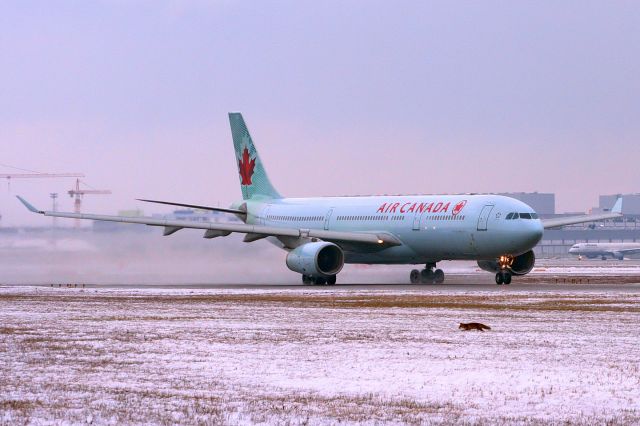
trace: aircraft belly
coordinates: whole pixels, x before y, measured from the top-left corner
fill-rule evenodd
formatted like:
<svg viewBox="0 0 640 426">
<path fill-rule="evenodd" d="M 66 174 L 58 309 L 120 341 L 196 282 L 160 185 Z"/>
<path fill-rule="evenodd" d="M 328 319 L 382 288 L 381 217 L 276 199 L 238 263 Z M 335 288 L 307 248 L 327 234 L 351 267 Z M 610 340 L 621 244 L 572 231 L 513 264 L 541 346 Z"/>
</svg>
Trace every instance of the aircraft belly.
<svg viewBox="0 0 640 426">
<path fill-rule="evenodd" d="M 411 246 L 421 259 L 456 260 L 473 259 L 477 257 L 474 241 L 470 232 L 465 229 L 455 229 L 450 229 L 412 231 L 414 233 L 399 237 L 410 246 Z"/>
<path fill-rule="evenodd" d="M 363 264 L 403 264 L 422 263 L 422 259 L 410 247 L 404 246 L 396 246 L 374 253 L 368 253 L 352 251 L 345 252 L 345 263 L 354 264 L 360 263 Z"/>
</svg>

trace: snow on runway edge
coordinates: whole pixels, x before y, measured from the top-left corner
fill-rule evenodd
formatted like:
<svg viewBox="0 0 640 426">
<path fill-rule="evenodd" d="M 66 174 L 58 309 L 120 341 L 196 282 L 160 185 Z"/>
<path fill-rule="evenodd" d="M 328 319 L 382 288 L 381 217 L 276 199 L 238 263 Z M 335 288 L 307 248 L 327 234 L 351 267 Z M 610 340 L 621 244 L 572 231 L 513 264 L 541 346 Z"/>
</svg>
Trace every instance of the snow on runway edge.
<svg viewBox="0 0 640 426">
<path fill-rule="evenodd" d="M 521 422 L 638 423 L 640 419 L 640 352 L 636 330 L 640 319 L 640 294 L 574 291 L 501 293 L 477 291 L 357 291 L 261 290 L 59 289 L 28 287 L 0 287 L 0 422 L 182 423 L 204 422 L 233 424 L 268 423 L 330 423 Z M 478 321 L 492 326 L 491 332 L 459 332 L 458 322 Z"/>
</svg>

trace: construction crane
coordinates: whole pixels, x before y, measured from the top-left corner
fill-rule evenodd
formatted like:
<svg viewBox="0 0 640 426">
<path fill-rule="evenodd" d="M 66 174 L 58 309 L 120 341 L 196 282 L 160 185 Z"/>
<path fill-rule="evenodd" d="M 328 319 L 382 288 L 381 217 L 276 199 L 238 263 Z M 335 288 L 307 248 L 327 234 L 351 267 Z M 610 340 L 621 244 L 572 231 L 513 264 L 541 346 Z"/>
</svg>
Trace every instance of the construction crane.
<svg viewBox="0 0 640 426">
<path fill-rule="evenodd" d="M 85 175 L 81 173 L 37 173 L 20 173 L 0 174 L 0 179 L 7 179 L 8 189 L 10 189 L 11 180 L 21 178 L 65 178 L 74 177 L 76 178 L 85 177 Z"/>
<path fill-rule="evenodd" d="M 73 178 L 71 177 L 81 178 L 86 176 L 82 173 L 43 173 L 38 171 L 16 167 L 11 165 L 0 163 L 0 167 L 12 169 L 19 172 L 13 173 L 8 173 L 0 174 L 0 179 L 7 179 L 7 188 L 9 192 L 11 189 L 11 182 L 13 179 L 36 178 Z M 55 211 L 55 199 L 52 194 L 54 206 Z M 55 229 L 56 224 L 54 219 L 53 225 Z"/>
<path fill-rule="evenodd" d="M 81 207 L 82 199 L 84 195 L 95 194 L 109 194 L 113 193 L 109 190 L 85 189 L 80 189 L 80 180 L 76 178 L 76 183 L 75 188 L 68 191 L 70 197 L 74 198 L 74 212 L 79 214 L 81 211 Z M 79 219 L 75 219 L 75 227 L 78 228 L 80 227 L 80 223 Z"/>
</svg>

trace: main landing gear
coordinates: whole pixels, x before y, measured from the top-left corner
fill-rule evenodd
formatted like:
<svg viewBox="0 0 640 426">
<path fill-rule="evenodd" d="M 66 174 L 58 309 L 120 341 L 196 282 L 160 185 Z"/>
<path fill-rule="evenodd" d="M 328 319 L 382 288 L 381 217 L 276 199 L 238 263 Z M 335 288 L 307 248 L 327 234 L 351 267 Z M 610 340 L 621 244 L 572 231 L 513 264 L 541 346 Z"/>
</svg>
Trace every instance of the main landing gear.
<svg viewBox="0 0 640 426">
<path fill-rule="evenodd" d="M 445 277 L 444 272 L 440 269 L 434 269 L 437 265 L 434 263 L 427 263 L 425 269 L 419 270 L 415 269 L 411 271 L 410 276 L 410 282 L 413 284 L 417 284 L 421 283 L 426 284 L 439 284 L 444 282 Z"/>
<path fill-rule="evenodd" d="M 302 281 L 304 285 L 336 285 L 337 275 L 332 275 L 326 278 L 322 277 L 317 277 L 306 275 L 302 275 Z"/>
</svg>

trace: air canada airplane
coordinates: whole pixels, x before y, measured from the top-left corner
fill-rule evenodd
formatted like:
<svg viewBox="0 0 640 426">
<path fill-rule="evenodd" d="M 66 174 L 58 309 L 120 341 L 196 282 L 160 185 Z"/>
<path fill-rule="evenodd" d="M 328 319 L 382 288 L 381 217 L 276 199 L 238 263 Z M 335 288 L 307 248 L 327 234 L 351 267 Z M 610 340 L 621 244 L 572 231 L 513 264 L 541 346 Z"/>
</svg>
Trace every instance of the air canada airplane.
<svg viewBox="0 0 640 426">
<path fill-rule="evenodd" d="M 435 267 L 441 260 L 475 260 L 483 270 L 494 273 L 496 284 L 510 284 L 513 275 L 525 275 L 531 271 L 535 262 L 533 247 L 539 242 L 545 228 L 612 218 L 621 215 L 621 199 L 610 213 L 549 220 L 541 220 L 531 207 L 520 201 L 505 196 L 472 194 L 448 195 L 368 196 L 307 198 L 287 198 L 282 196 L 271 183 L 241 114 L 230 112 L 229 117 L 243 200 L 225 208 L 152 200 L 141 201 L 223 212 L 238 216 L 245 223 L 200 223 L 144 217 L 139 218 L 38 210 L 22 198 L 17 197 L 30 211 L 48 216 L 142 224 L 164 227 L 164 235 L 168 236 L 184 228 L 204 229 L 204 238 L 224 237 L 232 233 L 243 233 L 245 243 L 265 238 L 287 251 L 286 264 L 289 269 L 301 274 L 303 284 L 335 284 L 337 275 L 345 264 L 422 264 L 424 268 L 411 270 L 409 278 L 411 283 L 442 283 L 445 278 L 444 271 Z"/>
<path fill-rule="evenodd" d="M 640 243 L 634 243 L 629 242 L 625 243 L 579 243 L 574 245 L 569 249 L 569 253 L 578 256 L 580 260 L 583 256 L 589 258 L 589 259 L 598 258 L 605 260 L 609 257 L 619 260 L 622 260 L 626 257 L 635 257 L 640 255 Z"/>
</svg>

